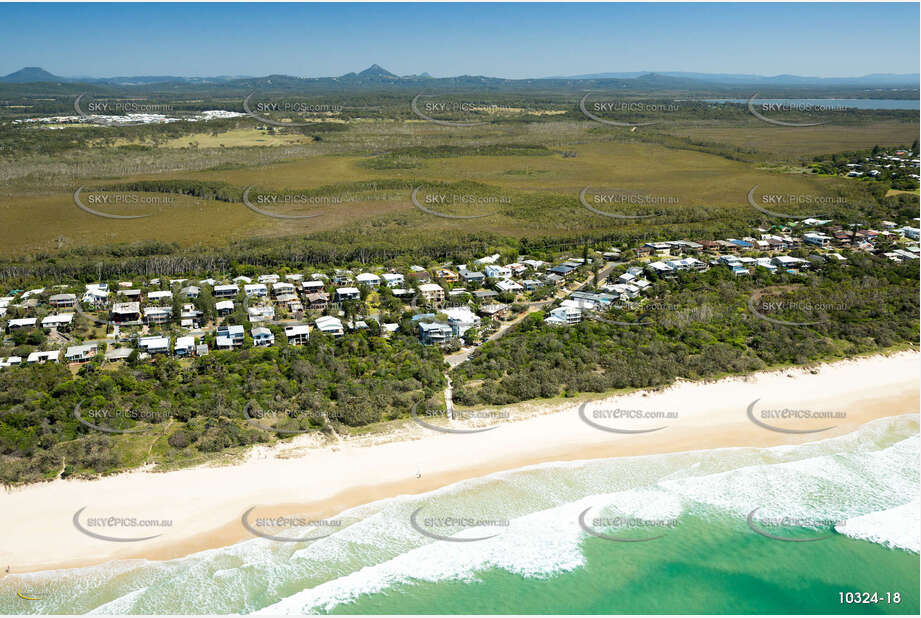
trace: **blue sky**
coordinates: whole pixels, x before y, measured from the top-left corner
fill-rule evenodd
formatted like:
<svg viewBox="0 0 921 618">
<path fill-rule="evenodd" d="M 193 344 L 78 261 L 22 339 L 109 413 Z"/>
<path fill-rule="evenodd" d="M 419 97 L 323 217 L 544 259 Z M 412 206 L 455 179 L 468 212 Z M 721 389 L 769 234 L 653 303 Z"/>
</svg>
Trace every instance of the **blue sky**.
<svg viewBox="0 0 921 618">
<path fill-rule="evenodd" d="M 177 4 L 0 4 L 0 76 L 30 65 L 64 76 L 175 75 L 191 76 L 288 74 L 299 76 L 335 76 L 376 63 L 399 75 L 427 72 L 435 76 L 474 74 L 513 78 L 623 71 L 679 71 L 827 76 L 853 76 L 874 73 L 918 73 L 919 3 L 704 4 L 220 4 Z"/>
</svg>

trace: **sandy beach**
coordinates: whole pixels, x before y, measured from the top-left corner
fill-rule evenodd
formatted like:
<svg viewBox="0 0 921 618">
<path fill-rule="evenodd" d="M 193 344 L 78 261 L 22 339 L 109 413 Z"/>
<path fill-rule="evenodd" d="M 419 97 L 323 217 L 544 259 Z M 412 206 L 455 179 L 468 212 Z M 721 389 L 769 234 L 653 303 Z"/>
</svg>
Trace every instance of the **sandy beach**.
<svg viewBox="0 0 921 618">
<path fill-rule="evenodd" d="M 277 447 L 255 449 L 241 465 L 201 467 L 165 473 L 133 472 L 91 481 L 61 480 L 0 492 L 0 525 L 4 531 L 0 567 L 10 565 L 12 573 L 80 566 L 127 558 L 168 559 L 253 538 L 240 520 L 244 512 L 256 506 L 259 514 L 305 514 L 315 518 L 330 517 L 348 508 L 397 495 L 422 493 L 465 479 L 539 463 L 742 446 L 769 446 L 810 442 L 850 432 L 869 420 L 919 411 L 921 356 L 913 351 L 822 365 L 809 370 L 789 369 L 706 383 L 683 382 L 664 390 L 562 402 L 522 404 L 508 408 L 510 416 L 488 432 L 447 434 L 408 421 L 404 439 L 369 437 L 319 447 L 306 435 Z M 169 527 L 89 527 L 89 519 L 111 517 L 170 521 Z M 150 540 L 127 542 L 104 541 L 79 531 L 73 522 L 79 510 L 78 523 L 94 533 L 126 538 L 158 535 Z M 790 411 L 832 413 L 824 418 L 789 418 Z M 660 418 L 625 418 L 624 409 Z M 448 426 L 461 430 L 472 426 L 457 422 Z M 479 428 L 493 426 L 480 421 Z"/>
</svg>

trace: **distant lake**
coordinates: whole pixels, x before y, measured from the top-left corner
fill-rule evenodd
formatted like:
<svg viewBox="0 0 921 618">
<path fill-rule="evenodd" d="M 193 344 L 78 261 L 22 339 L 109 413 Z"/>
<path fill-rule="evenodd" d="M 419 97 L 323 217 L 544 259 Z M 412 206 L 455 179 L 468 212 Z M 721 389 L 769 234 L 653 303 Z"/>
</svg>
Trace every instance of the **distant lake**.
<svg viewBox="0 0 921 618">
<path fill-rule="evenodd" d="M 921 110 L 921 101 L 910 99 L 766 99 L 758 98 L 752 103 L 756 105 L 769 104 L 781 104 L 795 106 L 809 106 L 813 107 L 822 106 L 837 108 L 844 107 L 860 109 L 901 110 Z M 704 102 L 746 104 L 749 99 L 705 99 Z"/>
</svg>

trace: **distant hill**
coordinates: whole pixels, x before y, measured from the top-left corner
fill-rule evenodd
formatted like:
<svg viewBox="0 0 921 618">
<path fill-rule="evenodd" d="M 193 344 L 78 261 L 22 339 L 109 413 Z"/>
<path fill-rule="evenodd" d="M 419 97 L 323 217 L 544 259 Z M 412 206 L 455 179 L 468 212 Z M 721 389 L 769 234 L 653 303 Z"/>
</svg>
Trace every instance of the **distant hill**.
<svg viewBox="0 0 921 618">
<path fill-rule="evenodd" d="M 640 79 L 651 75 L 694 80 L 717 84 L 746 85 L 764 84 L 778 86 L 802 85 L 813 86 L 910 86 L 918 87 L 921 80 L 921 74 L 872 74 L 859 77 L 830 77 L 824 78 L 792 75 L 788 74 L 773 76 L 766 76 L 750 74 L 735 74 L 683 72 L 612 72 L 566 76 L 560 76 L 545 78 L 551 79 L 595 80 L 602 79 Z"/>
<path fill-rule="evenodd" d="M 208 92 L 214 89 L 229 95 L 253 89 L 306 93 L 385 90 L 424 91 L 466 90 L 471 91 L 571 91 L 607 90 L 667 93 L 690 92 L 715 95 L 719 92 L 740 96 L 750 94 L 753 88 L 759 88 L 763 96 L 770 92 L 777 96 L 792 96 L 809 89 L 831 90 L 885 88 L 919 89 L 919 74 L 876 74 L 859 77 L 835 78 L 821 78 L 790 75 L 764 76 L 745 74 L 716 74 L 685 72 L 618 72 L 532 79 L 508 79 L 475 75 L 435 78 L 427 73 L 399 76 L 375 63 L 361 72 L 352 72 L 336 77 L 317 77 L 307 78 L 276 74 L 260 77 L 228 76 L 202 77 L 161 76 L 89 77 L 59 77 L 39 67 L 27 67 L 0 79 L 2 84 L 30 84 L 29 92 L 40 92 L 66 84 L 72 89 L 81 84 L 95 86 L 97 90 L 130 88 L 135 92 Z M 856 96 L 875 96 L 858 91 L 851 93 Z M 914 96 L 909 92 L 892 96 Z"/>
<path fill-rule="evenodd" d="M 67 81 L 39 67 L 26 67 L 1 78 L 0 81 L 8 83 L 25 83 Z"/>
</svg>

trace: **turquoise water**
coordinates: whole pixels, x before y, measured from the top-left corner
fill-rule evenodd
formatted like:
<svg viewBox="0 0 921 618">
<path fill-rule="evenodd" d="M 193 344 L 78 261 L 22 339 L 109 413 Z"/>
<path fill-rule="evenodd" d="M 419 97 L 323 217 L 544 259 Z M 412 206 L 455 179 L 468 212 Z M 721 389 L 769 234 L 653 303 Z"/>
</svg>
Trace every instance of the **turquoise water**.
<svg viewBox="0 0 921 618">
<path fill-rule="evenodd" d="M 402 583 L 384 593 L 372 594 L 335 608 L 332 612 L 341 614 L 450 613 L 864 613 L 868 612 L 917 613 L 919 556 L 840 536 L 816 543 L 786 544 L 748 533 L 735 522 L 684 517 L 674 533 L 650 543 L 622 544 L 589 538 L 583 545 L 585 560 L 583 567 L 543 579 L 528 578 L 495 568 L 476 573 L 471 582 Z M 839 591 L 902 591 L 901 605 L 858 607 L 839 604 Z"/>
<path fill-rule="evenodd" d="M 419 496 L 404 496 L 367 505 L 341 514 L 347 526 L 329 537 L 309 543 L 282 543 L 258 539 L 165 562 L 125 561 L 87 568 L 7 577 L 0 581 L 0 613 L 343 613 L 919 613 L 919 460 L 918 415 L 908 415 L 868 423 L 853 434 L 802 445 L 764 449 L 740 448 L 540 465 L 469 481 Z M 900 605 L 840 605 L 839 592 L 900 592 Z M 811 524 L 774 527 L 756 518 L 757 528 L 785 538 L 829 538 L 807 542 L 779 541 L 754 532 L 745 518 L 757 507 L 759 518 L 791 517 Z M 509 524 L 438 528 L 430 518 L 462 516 Z M 421 507 L 418 523 L 425 530 L 456 538 L 492 537 L 474 542 L 436 541 L 414 528 L 409 517 Z M 16 589 L 42 599 L 34 602 L 15 598 Z M 624 544 L 600 536 L 653 540 Z M 579 516 L 588 509 L 589 534 L 580 526 Z M 639 524 L 625 527 L 611 521 L 628 518 Z"/>
</svg>

